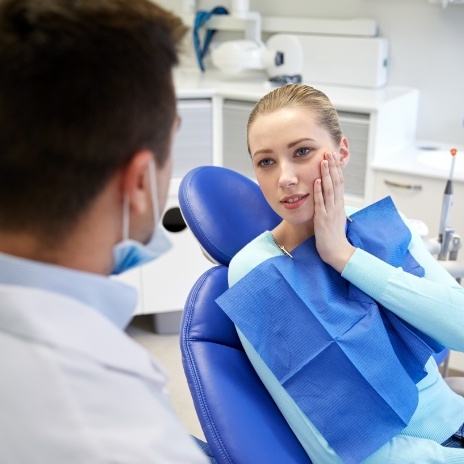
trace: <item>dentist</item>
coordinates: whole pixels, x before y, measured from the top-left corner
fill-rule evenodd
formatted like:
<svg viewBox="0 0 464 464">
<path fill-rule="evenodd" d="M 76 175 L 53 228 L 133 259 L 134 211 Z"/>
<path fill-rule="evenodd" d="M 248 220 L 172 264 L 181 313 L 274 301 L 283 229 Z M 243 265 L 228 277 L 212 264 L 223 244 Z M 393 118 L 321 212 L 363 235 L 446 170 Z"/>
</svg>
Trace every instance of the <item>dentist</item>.
<svg viewBox="0 0 464 464">
<path fill-rule="evenodd" d="M 134 312 L 137 296 L 132 288 L 112 280 L 107 276 L 156 258 L 167 246 L 158 229 L 159 215 L 165 204 L 172 165 L 171 144 L 178 122 L 171 70 L 177 62 L 177 49 L 186 31 L 180 20 L 148 0 L 1 0 L 0 11 L 0 462 L 13 463 L 203 463 L 208 461 L 174 416 L 165 392 L 165 373 L 147 353 L 123 333 Z"/>
</svg>

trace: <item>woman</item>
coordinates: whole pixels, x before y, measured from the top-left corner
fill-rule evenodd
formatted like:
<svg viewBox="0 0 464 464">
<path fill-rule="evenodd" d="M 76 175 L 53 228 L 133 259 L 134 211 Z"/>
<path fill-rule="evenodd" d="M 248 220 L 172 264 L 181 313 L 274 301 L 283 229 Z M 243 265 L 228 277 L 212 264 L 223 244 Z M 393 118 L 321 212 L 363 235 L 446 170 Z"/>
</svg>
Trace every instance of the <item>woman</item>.
<svg viewBox="0 0 464 464">
<path fill-rule="evenodd" d="M 287 85 L 271 92 L 259 101 L 250 115 L 247 130 L 248 146 L 257 180 L 267 201 L 283 220 L 275 229 L 261 234 L 234 257 L 229 268 L 229 290 L 217 301 L 235 323 L 246 352 L 260 377 L 302 445 L 314 463 L 464 463 L 463 439 L 464 399 L 452 392 L 441 377 L 431 354 L 443 345 L 464 352 L 464 290 L 429 254 L 417 233 L 406 224 L 388 199 L 358 212 L 344 206 L 342 170 L 349 161 L 349 144 L 340 129 L 337 114 L 328 98 L 320 91 L 304 85 Z"/>
</svg>

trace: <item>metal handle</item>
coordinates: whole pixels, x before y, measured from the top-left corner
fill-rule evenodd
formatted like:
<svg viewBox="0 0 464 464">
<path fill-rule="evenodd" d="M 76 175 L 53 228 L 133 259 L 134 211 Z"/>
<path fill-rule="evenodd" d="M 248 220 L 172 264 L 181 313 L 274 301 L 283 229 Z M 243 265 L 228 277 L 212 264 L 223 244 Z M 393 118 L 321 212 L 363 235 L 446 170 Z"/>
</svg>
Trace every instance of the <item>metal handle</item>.
<svg viewBox="0 0 464 464">
<path fill-rule="evenodd" d="M 422 185 L 418 184 L 414 185 L 415 184 L 403 184 L 395 182 L 390 181 L 385 179 L 384 182 L 387 186 L 393 187 L 410 190 L 414 190 L 421 191 L 422 189 Z"/>
</svg>

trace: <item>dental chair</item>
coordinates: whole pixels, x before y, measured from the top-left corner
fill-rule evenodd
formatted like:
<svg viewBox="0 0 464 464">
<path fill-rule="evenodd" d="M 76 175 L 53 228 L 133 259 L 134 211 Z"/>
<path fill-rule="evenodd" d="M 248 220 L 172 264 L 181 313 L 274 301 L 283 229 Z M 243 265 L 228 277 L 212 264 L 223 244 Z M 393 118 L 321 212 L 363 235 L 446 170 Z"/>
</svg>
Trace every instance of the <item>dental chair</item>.
<svg viewBox="0 0 464 464">
<path fill-rule="evenodd" d="M 281 220 L 269 206 L 257 184 L 248 178 L 231 170 L 222 167 L 204 166 L 190 171 L 182 180 L 179 190 L 179 204 L 185 221 L 197 239 L 206 257 L 217 264 L 202 275 L 189 293 L 181 322 L 180 339 L 183 367 L 194 404 L 205 437 L 218 464 L 247 464 L 251 463 L 282 464 L 306 464 L 311 462 L 251 365 L 238 337 L 234 324 L 214 301 L 228 289 L 227 267 L 234 255 L 249 242 L 264 231 L 273 229 Z M 450 350 L 445 350 L 434 357 L 439 365 L 446 361 Z M 457 386 L 450 383 L 451 388 L 464 395 L 463 378 L 457 378 Z"/>
<path fill-rule="evenodd" d="M 464 377 L 454 376 L 448 376 L 449 367 L 448 369 L 450 351 L 447 347 L 439 353 L 432 354 L 439 368 L 441 374 L 444 378 L 445 381 L 452 390 L 459 395 L 464 396 Z"/>
<path fill-rule="evenodd" d="M 450 351 L 448 348 L 444 349 L 438 353 L 434 353 L 432 354 L 443 377 L 447 377 L 448 375 L 448 370 Z"/>
<path fill-rule="evenodd" d="M 248 464 L 252 463 L 281 464 L 310 464 L 310 460 L 252 367 L 237 335 L 235 327 L 214 300 L 228 289 L 227 267 L 232 257 L 246 244 L 266 229 L 273 229 L 280 221 L 264 198 L 258 185 L 246 177 L 225 168 L 206 166 L 191 170 L 182 180 L 179 190 L 179 203 L 184 219 L 200 243 L 205 255 L 218 265 L 205 272 L 190 291 L 182 317 L 180 339 L 183 365 L 194 404 L 205 437 L 218 464 Z"/>
</svg>

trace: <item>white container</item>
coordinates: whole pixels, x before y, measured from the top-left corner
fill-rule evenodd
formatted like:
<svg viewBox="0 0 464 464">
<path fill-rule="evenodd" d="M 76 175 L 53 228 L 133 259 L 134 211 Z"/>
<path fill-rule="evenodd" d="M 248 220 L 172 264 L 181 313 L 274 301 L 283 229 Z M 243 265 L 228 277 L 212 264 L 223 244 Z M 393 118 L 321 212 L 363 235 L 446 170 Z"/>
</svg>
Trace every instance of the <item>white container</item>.
<svg viewBox="0 0 464 464">
<path fill-rule="evenodd" d="M 249 0 L 232 0 L 232 14 L 238 16 L 242 16 L 246 14 L 249 10 Z"/>
</svg>

